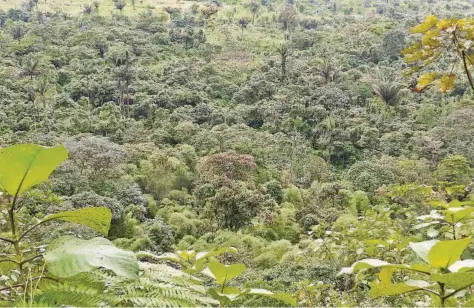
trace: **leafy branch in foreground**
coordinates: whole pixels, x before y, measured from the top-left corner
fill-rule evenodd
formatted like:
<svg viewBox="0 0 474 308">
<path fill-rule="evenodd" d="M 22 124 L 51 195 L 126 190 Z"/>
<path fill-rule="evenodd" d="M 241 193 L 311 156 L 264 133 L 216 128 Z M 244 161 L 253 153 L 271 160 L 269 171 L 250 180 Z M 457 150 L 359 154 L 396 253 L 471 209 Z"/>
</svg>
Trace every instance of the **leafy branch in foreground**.
<svg viewBox="0 0 474 308">
<path fill-rule="evenodd" d="M 377 259 L 366 259 L 358 261 L 348 268 L 343 268 L 339 274 L 350 274 L 364 270 L 376 268 L 381 269 L 377 280 L 370 283 L 370 295 L 375 298 L 379 297 L 400 295 L 416 291 L 424 292 L 430 295 L 437 301 L 433 304 L 443 307 L 447 305 L 452 306 L 458 306 L 455 295 L 466 290 L 474 284 L 474 260 L 470 259 L 466 260 L 461 260 L 461 256 L 470 243 L 472 238 L 463 238 L 465 239 L 443 241 L 433 240 L 415 243 L 410 243 L 410 246 L 417 256 L 422 259 L 425 263 L 415 264 L 411 265 L 405 264 L 393 264 Z M 424 280 L 412 279 L 408 279 L 401 282 L 395 282 L 394 274 L 397 270 L 401 270 L 410 272 L 414 275 L 419 275 L 424 276 Z"/>
<path fill-rule="evenodd" d="M 219 287 L 204 288 L 206 294 L 218 302 L 220 307 L 227 306 L 245 296 L 252 295 L 263 296 L 279 300 L 291 306 L 296 306 L 296 300 L 294 296 L 284 293 L 274 293 L 265 289 L 252 289 L 248 288 L 242 289 L 236 287 L 230 286 L 230 282 L 245 272 L 246 266 L 241 263 L 226 265 L 219 262 L 215 257 L 226 253 L 237 253 L 236 249 L 232 247 L 223 247 L 207 252 L 196 252 L 192 250 L 188 251 L 178 251 L 175 253 L 166 253 L 160 256 L 156 256 L 152 254 L 144 252 L 137 253 L 138 257 L 143 257 L 174 262 L 182 266 L 184 271 L 189 274 L 195 274 L 202 273 L 212 278 Z"/>
<path fill-rule="evenodd" d="M 60 283 L 62 279 L 99 268 L 106 268 L 118 275 L 130 278 L 138 278 L 138 264 L 134 254 L 117 248 L 104 238 L 95 238 L 89 241 L 80 240 L 71 236 L 61 237 L 57 239 L 44 250 L 45 242 L 32 240 L 29 235 L 40 226 L 55 220 L 59 220 L 84 225 L 104 235 L 108 234 L 112 215 L 110 209 L 103 207 L 89 208 L 72 211 L 66 211 L 46 216 L 42 219 L 33 218 L 33 224 L 31 218 L 19 206 L 22 194 L 30 188 L 47 180 L 50 175 L 69 155 L 63 146 L 48 148 L 32 144 L 21 144 L 0 149 L 0 190 L 4 193 L 0 201 L 0 207 L 8 224 L 9 231 L 2 233 L 1 241 L 7 244 L 1 247 L 3 255 L 0 261 L 0 271 L 3 276 L 11 278 L 2 280 L 0 288 L 3 299 L 8 304 L 22 300 L 21 305 L 34 302 L 35 296 L 41 293 L 41 281 L 46 280 Z"/>
<path fill-rule="evenodd" d="M 409 75 L 429 67 L 433 63 L 443 57 L 447 57 L 453 59 L 449 73 L 441 73 L 434 71 L 428 71 L 420 76 L 415 91 L 420 92 L 436 81 L 441 92 L 446 93 L 453 89 L 456 76 L 454 72 L 455 67 L 461 62 L 464 71 L 469 81 L 470 86 L 474 91 L 474 81 L 470 69 L 474 64 L 474 60 L 472 57 L 472 48 L 474 37 L 474 19 L 470 18 L 462 18 L 438 19 L 435 15 L 430 15 L 422 23 L 412 28 L 410 33 L 422 35 L 420 39 L 402 52 L 406 63 L 410 64 L 410 70 L 406 73 Z"/>
<path fill-rule="evenodd" d="M 440 234 L 449 239 L 458 239 L 462 226 L 467 225 L 471 226 L 474 219 L 472 215 L 474 211 L 474 201 L 464 201 L 462 202 L 455 199 L 448 203 L 441 201 L 431 201 L 427 203 L 436 208 L 441 208 L 441 210 L 432 210 L 429 215 L 418 216 L 417 219 L 424 221 L 413 228 L 417 230 L 429 227 L 427 234 L 429 237 L 434 238 Z"/>
<path fill-rule="evenodd" d="M 185 251 L 177 251 L 174 253 L 165 253 L 161 255 L 157 256 L 145 252 L 141 252 L 137 254 L 140 257 L 148 257 L 152 259 L 163 260 L 170 261 L 178 264 L 182 267 L 184 272 L 191 275 L 203 271 L 209 260 L 209 258 L 224 254 L 225 253 L 235 253 L 238 251 L 232 247 L 221 247 L 223 248 L 218 248 L 211 251 L 201 252 L 197 252 L 193 250 Z"/>
</svg>

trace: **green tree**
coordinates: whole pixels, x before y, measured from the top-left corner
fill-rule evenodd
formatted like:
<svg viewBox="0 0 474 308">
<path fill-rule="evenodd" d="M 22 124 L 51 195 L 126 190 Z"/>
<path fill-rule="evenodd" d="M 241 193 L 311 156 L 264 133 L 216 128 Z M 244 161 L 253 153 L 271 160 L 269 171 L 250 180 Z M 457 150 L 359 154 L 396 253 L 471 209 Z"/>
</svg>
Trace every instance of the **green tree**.
<svg viewBox="0 0 474 308">
<path fill-rule="evenodd" d="M 435 172 L 436 179 L 439 181 L 448 182 L 452 184 L 466 185 L 472 182 L 474 174 L 474 169 L 470 165 L 466 158 L 460 155 L 453 155 L 443 160 L 439 163 Z"/>
</svg>

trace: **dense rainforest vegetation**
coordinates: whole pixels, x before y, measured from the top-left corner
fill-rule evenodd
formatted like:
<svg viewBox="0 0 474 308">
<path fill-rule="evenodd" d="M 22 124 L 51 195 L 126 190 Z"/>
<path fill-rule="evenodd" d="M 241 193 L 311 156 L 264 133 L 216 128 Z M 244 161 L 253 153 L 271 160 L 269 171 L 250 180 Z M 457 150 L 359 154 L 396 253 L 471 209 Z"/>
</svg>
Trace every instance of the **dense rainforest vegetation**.
<svg viewBox="0 0 474 308">
<path fill-rule="evenodd" d="M 177 1 L 131 0 L 73 1 L 39 0 L 19 1 L 0 1 L 0 127 L 0 301 L 3 306 L 397 306 L 474 306 L 474 244 L 470 243 L 474 232 L 474 82 L 471 74 L 474 64 L 474 3 L 466 0 L 248 0 Z"/>
</svg>

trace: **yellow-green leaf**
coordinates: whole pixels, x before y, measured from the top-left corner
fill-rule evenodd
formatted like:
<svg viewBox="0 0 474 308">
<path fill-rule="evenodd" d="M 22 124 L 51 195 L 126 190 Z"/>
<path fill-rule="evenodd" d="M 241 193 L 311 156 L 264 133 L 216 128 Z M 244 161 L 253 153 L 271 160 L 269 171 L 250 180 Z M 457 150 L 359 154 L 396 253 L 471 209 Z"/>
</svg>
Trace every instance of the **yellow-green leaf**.
<svg viewBox="0 0 474 308">
<path fill-rule="evenodd" d="M 410 46 L 404 49 L 403 49 L 401 53 L 404 55 L 406 55 L 414 53 L 420 50 L 421 46 L 422 47 L 420 42 L 416 42 Z"/>
<path fill-rule="evenodd" d="M 432 73 L 426 73 L 420 76 L 417 84 L 416 89 L 420 91 L 427 87 L 428 86 L 438 77 L 438 73 L 434 72 L 430 72 Z"/>
<path fill-rule="evenodd" d="M 436 16 L 432 15 L 430 15 L 420 24 L 414 27 L 409 31 L 412 33 L 424 33 L 430 29 L 437 24 L 438 20 L 438 19 Z"/>
<path fill-rule="evenodd" d="M 422 51 L 418 51 L 413 53 L 407 54 L 405 55 L 404 60 L 407 63 L 411 63 L 424 59 L 425 57 L 424 53 Z"/>
<path fill-rule="evenodd" d="M 11 195 L 21 194 L 31 187 L 47 180 L 50 175 L 63 161 L 67 159 L 68 154 L 66 149 L 62 146 L 48 148 L 33 144 L 21 144 L 11 146 L 6 148 L 0 149 L 0 187 Z"/>
<path fill-rule="evenodd" d="M 236 264 L 226 265 L 222 264 L 216 260 L 212 260 L 209 262 L 208 269 L 210 271 L 205 271 L 205 273 L 214 278 L 221 286 L 243 273 L 246 269 L 245 265 L 240 263 Z"/>
<path fill-rule="evenodd" d="M 382 284 L 387 284 L 391 283 L 391 280 L 394 273 L 397 269 L 395 268 L 382 268 L 379 274 L 379 280 L 380 280 Z"/>
<path fill-rule="evenodd" d="M 455 24 L 457 20 L 455 19 L 442 19 L 441 21 L 440 19 L 436 26 L 437 28 L 441 30 L 445 30 L 451 27 Z"/>
<path fill-rule="evenodd" d="M 427 31 L 421 40 L 423 46 L 429 46 L 433 48 L 435 48 L 439 46 L 440 44 L 438 39 L 440 35 L 440 30 L 436 29 L 432 29 L 432 30 Z"/>
<path fill-rule="evenodd" d="M 459 260 L 463 252 L 467 247 L 470 243 L 471 239 L 469 238 L 466 238 L 458 240 L 441 241 L 435 244 L 430 250 L 428 254 L 428 260 L 430 265 L 438 269 L 443 268 L 447 268 L 454 263 Z"/>
</svg>

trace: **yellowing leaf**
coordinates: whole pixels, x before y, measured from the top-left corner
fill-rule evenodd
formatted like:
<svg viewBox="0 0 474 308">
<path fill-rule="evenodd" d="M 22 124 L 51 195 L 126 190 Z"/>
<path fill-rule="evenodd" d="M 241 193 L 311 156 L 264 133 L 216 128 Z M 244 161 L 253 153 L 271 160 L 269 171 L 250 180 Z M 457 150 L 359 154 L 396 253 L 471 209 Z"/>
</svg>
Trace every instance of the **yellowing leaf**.
<svg viewBox="0 0 474 308">
<path fill-rule="evenodd" d="M 437 47 L 440 45 L 439 42 L 440 31 L 438 29 L 434 29 L 426 32 L 421 41 L 423 46 Z"/>
<path fill-rule="evenodd" d="M 430 29 L 437 24 L 438 20 L 438 19 L 436 16 L 432 15 L 430 15 L 420 24 L 414 27 L 409 31 L 412 33 L 424 33 Z"/>
<path fill-rule="evenodd" d="M 412 67 L 407 71 L 403 73 L 404 77 L 409 76 L 421 70 L 423 68 L 420 66 L 414 66 Z"/>
<path fill-rule="evenodd" d="M 402 50 L 402 54 L 405 55 L 411 54 L 417 51 L 422 47 L 420 43 L 418 42 L 417 42 L 412 45 Z"/>
<path fill-rule="evenodd" d="M 425 58 L 423 65 L 424 63 L 424 66 L 427 66 L 432 63 L 436 60 L 441 56 L 442 52 L 436 52 L 438 53 L 434 53 L 432 56 Z"/>
<path fill-rule="evenodd" d="M 456 76 L 455 74 L 451 74 L 449 75 L 443 75 L 440 80 L 440 88 L 443 93 L 445 93 L 453 89 Z"/>
<path fill-rule="evenodd" d="M 431 73 L 426 73 L 420 76 L 416 87 L 417 90 L 420 91 L 424 89 L 428 86 L 437 78 L 438 74 L 439 73 L 433 72 Z"/>
<path fill-rule="evenodd" d="M 412 63 L 423 59 L 424 57 L 421 51 L 418 51 L 411 54 L 406 54 L 404 58 L 404 61 L 407 63 Z"/>
<path fill-rule="evenodd" d="M 445 30 L 452 26 L 456 21 L 457 20 L 447 19 L 443 19 L 439 21 L 436 26 L 437 26 L 437 28 L 441 30 Z"/>
<path fill-rule="evenodd" d="M 454 263 L 459 260 L 463 252 L 467 247 L 470 244 L 471 238 L 463 238 L 465 239 L 457 240 L 441 241 L 435 244 L 430 250 L 428 254 L 428 261 L 430 265 L 436 268 L 447 268 Z"/>
</svg>

